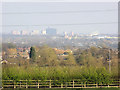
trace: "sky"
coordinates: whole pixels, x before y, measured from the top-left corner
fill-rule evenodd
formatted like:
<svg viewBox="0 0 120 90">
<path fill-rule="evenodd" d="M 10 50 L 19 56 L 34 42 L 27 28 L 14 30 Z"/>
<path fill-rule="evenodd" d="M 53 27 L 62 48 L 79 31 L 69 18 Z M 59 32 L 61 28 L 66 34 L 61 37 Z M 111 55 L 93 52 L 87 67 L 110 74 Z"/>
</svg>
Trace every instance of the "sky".
<svg viewBox="0 0 120 90">
<path fill-rule="evenodd" d="M 107 34 L 117 34 L 118 32 L 118 23 L 117 25 L 118 19 L 118 3 L 114 2 L 4 2 L 2 5 L 2 26 L 3 24 L 2 32 L 5 33 L 9 33 L 14 30 L 25 30 L 29 31 L 36 30 L 40 30 L 40 31 L 49 27 L 57 29 L 58 33 L 62 33 L 66 31 L 67 32 L 82 33 L 86 34 L 95 32 Z"/>
</svg>

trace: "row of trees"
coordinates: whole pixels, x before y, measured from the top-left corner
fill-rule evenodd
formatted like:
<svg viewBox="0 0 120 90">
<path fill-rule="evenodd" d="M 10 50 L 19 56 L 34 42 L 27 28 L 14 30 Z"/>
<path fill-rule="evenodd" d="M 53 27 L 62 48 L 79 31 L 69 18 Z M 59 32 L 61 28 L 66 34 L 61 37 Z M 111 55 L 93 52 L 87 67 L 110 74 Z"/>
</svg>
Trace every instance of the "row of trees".
<svg viewBox="0 0 120 90">
<path fill-rule="evenodd" d="M 68 52 L 66 56 L 61 56 L 63 55 L 59 56 L 61 55 L 58 56 L 53 49 L 47 46 L 42 46 L 44 47 L 31 47 L 30 54 L 30 59 L 31 57 L 30 62 L 33 63 L 34 63 L 40 66 L 48 66 L 65 65 L 75 65 L 86 66 L 90 67 L 88 66 L 100 67 L 104 67 L 108 68 L 108 63 L 110 58 L 111 62 L 111 64 L 114 69 L 117 65 L 118 67 L 118 52 L 116 50 L 112 50 L 108 51 L 110 50 L 106 48 L 100 48 L 92 47 L 88 49 L 82 50 L 83 49 L 79 49 L 73 52 L 74 53 L 70 53 Z"/>
<path fill-rule="evenodd" d="M 73 53 L 66 53 L 66 55 L 57 55 L 55 51 L 51 48 L 47 46 L 37 47 L 33 46 L 35 47 L 31 47 L 29 55 L 30 55 L 30 59 L 29 60 L 21 58 L 13 58 L 18 60 L 15 61 L 18 61 L 18 64 L 14 65 L 7 65 L 9 64 L 3 65 L 3 79 L 11 79 L 15 80 L 26 79 L 30 80 L 33 79 L 37 80 L 40 79 L 46 80 L 44 79 L 58 79 L 62 81 L 63 80 L 77 79 L 86 80 L 99 83 L 107 83 L 111 80 L 109 79 L 116 79 L 117 76 L 118 78 L 118 55 L 116 50 L 110 50 L 110 54 L 109 51 L 109 49 L 104 48 L 100 48 L 92 47 L 88 49 L 82 49 L 74 50 Z M 110 74 L 108 69 L 109 67 L 108 58 L 110 58 L 111 62 L 111 65 L 112 69 Z M 12 62 L 12 57 L 11 60 Z"/>
<path fill-rule="evenodd" d="M 89 82 L 101 84 L 101 83 L 106 84 L 111 83 L 112 79 L 111 78 L 111 74 L 109 74 L 109 73 L 104 67 L 100 68 L 96 68 L 92 67 L 92 66 L 88 68 L 84 66 L 85 67 L 75 66 L 68 66 L 60 67 L 62 66 L 50 67 L 42 67 L 34 66 L 30 66 L 26 68 L 23 66 L 20 67 L 16 66 L 9 66 L 9 68 L 7 67 L 3 68 L 2 79 L 5 80 L 51 80 L 49 79 L 53 80 L 66 81 L 78 79 L 82 82 Z"/>
<path fill-rule="evenodd" d="M 53 49 L 47 46 L 42 46 L 44 47 L 31 47 L 30 52 L 30 59 L 31 57 L 30 61 L 31 63 L 35 63 L 40 66 L 50 66 L 65 65 L 76 65 L 75 58 L 72 53 L 68 53 L 66 57 L 64 57 L 61 61 L 61 58 L 57 56 L 57 55 Z"/>
</svg>

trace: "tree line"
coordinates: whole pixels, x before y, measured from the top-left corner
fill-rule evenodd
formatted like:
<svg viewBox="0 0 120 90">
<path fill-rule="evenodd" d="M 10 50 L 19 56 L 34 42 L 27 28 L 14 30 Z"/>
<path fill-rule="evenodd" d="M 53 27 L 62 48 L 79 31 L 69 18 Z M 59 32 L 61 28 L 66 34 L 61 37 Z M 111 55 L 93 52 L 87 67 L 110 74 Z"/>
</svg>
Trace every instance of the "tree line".
<svg viewBox="0 0 120 90">
<path fill-rule="evenodd" d="M 87 49 L 81 49 L 73 50 L 73 52 L 67 52 L 63 53 L 66 55 L 58 55 L 53 48 L 49 48 L 51 47 L 44 45 L 46 46 L 32 46 L 29 53 L 30 59 L 16 58 L 18 59 L 14 58 L 15 59 L 10 58 L 11 62 L 13 60 L 15 61 L 16 59 L 17 63 L 18 64 L 13 65 L 7 64 L 3 64 L 2 73 L 3 71 L 3 79 L 8 80 L 10 79 L 15 80 L 22 80 L 26 79 L 30 80 L 35 79 L 33 80 L 39 79 L 44 80 L 46 79 L 61 80 L 81 79 L 83 81 L 85 80 L 100 83 L 110 83 L 110 80 L 119 78 L 118 77 L 118 52 L 119 51 L 110 49 L 103 47 L 105 48 L 95 47 L 91 47 Z M 109 58 L 111 61 L 111 72 L 109 72 Z M 12 48 L 14 48 L 13 46 Z"/>
</svg>

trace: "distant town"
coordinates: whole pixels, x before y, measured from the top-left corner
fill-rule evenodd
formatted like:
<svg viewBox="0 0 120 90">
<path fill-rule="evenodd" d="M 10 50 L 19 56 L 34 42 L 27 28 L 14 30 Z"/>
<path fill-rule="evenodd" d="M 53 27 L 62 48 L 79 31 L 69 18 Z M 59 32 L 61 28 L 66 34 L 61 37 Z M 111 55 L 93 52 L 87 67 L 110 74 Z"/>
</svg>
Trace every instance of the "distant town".
<svg viewBox="0 0 120 90">
<path fill-rule="evenodd" d="M 102 46 L 106 47 L 104 46 L 111 48 L 116 48 L 117 50 L 118 44 L 118 35 L 116 34 L 100 34 L 96 32 L 88 34 L 83 34 L 77 33 L 77 34 L 73 32 L 66 32 L 66 31 L 60 34 L 57 33 L 57 29 L 53 28 L 46 28 L 46 29 L 39 31 L 41 30 L 36 30 L 30 31 L 24 30 L 18 31 L 20 30 L 14 30 L 10 33 L 8 34 L 3 34 L 2 40 L 3 38 L 3 43 L 12 43 L 18 46 L 19 47 L 29 47 L 34 45 L 39 46 L 48 45 L 53 48 L 65 49 L 63 48 L 67 47 L 71 47 L 75 49 L 76 48 L 88 48 L 92 46 L 99 47 L 104 47 Z"/>
<path fill-rule="evenodd" d="M 10 33 L 13 35 L 62 35 L 63 36 L 64 34 L 64 38 L 71 39 L 73 38 L 76 39 L 80 36 L 83 37 L 81 36 L 85 37 L 83 36 L 87 37 L 86 36 L 90 38 L 90 37 L 98 39 L 107 38 L 112 38 L 110 39 L 115 38 L 117 39 L 118 37 L 117 33 L 116 35 L 106 34 L 100 34 L 96 32 L 89 34 L 81 34 L 77 33 L 77 34 L 73 32 L 69 32 L 71 33 L 64 31 L 66 32 L 61 33 L 63 34 L 58 34 L 56 29 L 54 28 L 46 28 L 46 29 L 39 31 L 41 30 L 35 30 L 31 31 L 25 30 L 18 31 L 20 30 L 14 30 Z"/>
</svg>

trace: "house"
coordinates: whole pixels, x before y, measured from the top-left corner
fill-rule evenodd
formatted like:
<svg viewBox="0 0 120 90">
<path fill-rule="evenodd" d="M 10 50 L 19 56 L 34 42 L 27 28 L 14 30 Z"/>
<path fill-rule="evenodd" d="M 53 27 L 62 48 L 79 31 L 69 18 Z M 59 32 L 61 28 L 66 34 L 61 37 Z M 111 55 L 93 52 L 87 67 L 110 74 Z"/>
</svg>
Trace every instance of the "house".
<svg viewBox="0 0 120 90">
<path fill-rule="evenodd" d="M 3 60 L 2 59 L 1 64 L 7 64 L 9 62 L 7 60 Z"/>
<path fill-rule="evenodd" d="M 65 56 L 69 54 L 67 53 L 72 53 L 72 50 L 68 49 L 66 50 L 54 48 L 53 50 L 55 50 L 55 53 L 58 55 L 65 55 Z"/>
<path fill-rule="evenodd" d="M 28 52 L 18 52 L 18 56 L 22 57 L 23 58 L 29 59 L 29 55 Z"/>
</svg>

